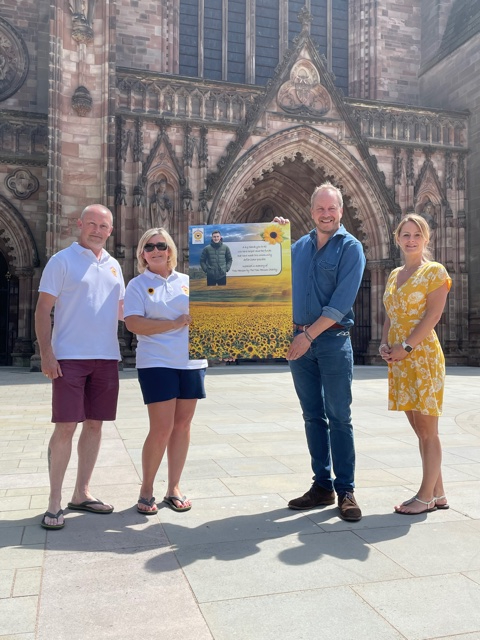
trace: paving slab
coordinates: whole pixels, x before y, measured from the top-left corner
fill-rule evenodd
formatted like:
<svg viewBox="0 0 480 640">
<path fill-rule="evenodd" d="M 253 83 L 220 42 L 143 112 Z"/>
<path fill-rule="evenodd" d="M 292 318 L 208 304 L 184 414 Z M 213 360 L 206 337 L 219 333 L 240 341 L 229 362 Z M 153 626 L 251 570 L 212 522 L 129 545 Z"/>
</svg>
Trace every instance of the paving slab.
<svg viewBox="0 0 480 640">
<path fill-rule="evenodd" d="M 51 384 L 43 376 L 20 369 L 0 369 L 0 640 L 64 640 L 148 638 L 175 640 L 303 640 L 321 636 L 343 640 L 434 640 L 480 640 L 480 443 L 480 368 L 448 369 L 444 412 L 439 429 L 444 447 L 443 472 L 450 509 L 414 517 L 395 514 L 392 507 L 415 494 L 422 474 L 417 442 L 403 414 L 387 410 L 386 367 L 355 367 L 352 408 L 357 450 L 356 494 L 365 516 L 357 523 L 342 522 L 336 505 L 305 512 L 289 511 L 287 501 L 304 493 L 312 482 L 301 413 L 287 366 L 242 365 L 211 368 L 206 377 L 207 398 L 199 402 L 192 429 L 191 448 L 182 479 L 182 490 L 194 501 L 191 512 L 175 513 L 163 503 L 167 470 L 165 462 L 160 467 L 155 488 L 159 512 L 150 518 L 136 512 L 141 476 L 141 452 L 149 423 L 134 370 L 121 371 L 118 420 L 104 424 L 102 446 L 92 481 L 93 494 L 115 506 L 114 514 L 102 515 L 65 511 L 66 529 L 48 533 L 38 525 L 45 509 L 49 490 L 46 450 L 50 435 Z M 77 468 L 75 446 L 64 484 L 64 503 L 70 499 Z"/>
<path fill-rule="evenodd" d="M 316 590 L 304 590 L 297 592 L 201 604 L 201 609 L 209 625 L 215 640 L 309 640 L 313 638 L 333 638 L 337 640 L 370 640 L 374 639 L 391 640 L 404 640 L 404 636 L 399 633 L 378 613 L 347 587 L 339 587 Z"/>
<path fill-rule="evenodd" d="M 456 634 L 478 632 L 480 628 L 480 586 L 461 574 L 446 574 L 432 576 L 364 585 L 356 585 L 352 587 L 368 604 L 381 613 L 386 620 L 409 640 L 428 640 Z"/>
</svg>

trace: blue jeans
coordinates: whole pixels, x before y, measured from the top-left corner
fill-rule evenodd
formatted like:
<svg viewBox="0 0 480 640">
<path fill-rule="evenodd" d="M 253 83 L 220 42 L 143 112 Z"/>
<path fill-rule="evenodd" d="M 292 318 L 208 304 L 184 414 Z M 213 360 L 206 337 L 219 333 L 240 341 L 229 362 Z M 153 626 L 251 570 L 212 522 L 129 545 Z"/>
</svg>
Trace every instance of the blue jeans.
<svg viewBox="0 0 480 640">
<path fill-rule="evenodd" d="M 354 491 L 355 452 L 353 431 L 350 408 L 352 398 L 351 389 L 353 374 L 353 355 L 350 338 L 347 332 L 336 329 L 324 332 L 314 340 L 309 349 L 301 358 L 289 362 L 296 391 L 302 408 L 307 441 L 314 475 L 314 482 L 329 491 L 335 490 L 338 495 Z M 332 463 L 335 478 L 332 480 Z"/>
</svg>

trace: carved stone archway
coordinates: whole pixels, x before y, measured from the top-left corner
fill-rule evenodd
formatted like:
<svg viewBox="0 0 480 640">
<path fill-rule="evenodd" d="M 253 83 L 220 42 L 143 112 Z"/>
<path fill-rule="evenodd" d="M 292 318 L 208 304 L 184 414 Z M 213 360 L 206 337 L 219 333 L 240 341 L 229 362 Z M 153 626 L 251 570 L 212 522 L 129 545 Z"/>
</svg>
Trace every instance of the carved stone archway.
<svg viewBox="0 0 480 640">
<path fill-rule="evenodd" d="M 0 195 L 0 243 L 4 257 L 8 266 L 8 273 L 15 283 L 18 281 L 18 296 L 11 300 L 8 307 L 0 311 L 6 315 L 5 321 L 7 322 L 13 310 L 12 305 L 15 305 L 16 327 L 13 327 L 15 338 L 11 357 L 13 366 L 28 366 L 30 358 L 33 354 L 33 332 L 32 321 L 39 276 L 39 259 L 35 241 L 28 226 L 20 212 L 6 199 Z M 18 304 L 18 317 L 16 312 Z"/>
<path fill-rule="evenodd" d="M 314 166 L 341 188 L 343 193 L 348 197 L 350 214 L 355 218 L 368 259 L 376 262 L 390 259 L 390 242 L 392 230 L 393 214 L 389 212 L 385 203 L 373 186 L 366 171 L 347 149 L 324 134 L 308 126 L 299 126 L 273 135 L 264 141 L 254 146 L 235 163 L 227 175 L 213 201 L 210 215 L 209 224 L 231 221 L 252 189 L 261 181 L 267 178 L 276 165 L 282 165 L 288 160 L 293 161 L 299 156 L 303 162 Z M 308 208 L 304 200 L 298 204 L 305 214 L 297 219 L 292 220 L 293 224 L 305 225 L 306 220 L 310 225 Z M 304 194 L 308 204 L 311 193 Z"/>
<path fill-rule="evenodd" d="M 389 207 L 368 171 L 350 152 L 348 148 L 310 126 L 302 125 L 274 134 L 264 141 L 251 147 L 232 167 L 226 176 L 212 203 L 209 224 L 240 221 L 248 207 L 249 201 L 262 200 L 262 183 L 268 184 L 270 193 L 276 193 L 277 201 L 287 208 L 292 224 L 292 236 L 297 238 L 312 227 L 309 210 L 311 193 L 317 184 L 326 179 L 340 187 L 344 195 L 344 225 L 362 241 L 367 258 L 368 301 L 364 306 L 369 317 L 368 326 L 370 333 L 367 341 L 368 347 L 364 354 L 364 361 L 377 356 L 382 323 L 378 320 L 383 316 L 382 295 L 389 272 L 394 265 L 392 249 L 392 229 L 394 222 L 394 213 Z M 301 180 L 290 180 L 288 175 L 281 175 L 277 168 L 289 163 L 304 164 L 304 173 L 310 172 L 310 177 L 302 189 Z M 284 183 L 279 184 L 279 176 Z"/>
</svg>

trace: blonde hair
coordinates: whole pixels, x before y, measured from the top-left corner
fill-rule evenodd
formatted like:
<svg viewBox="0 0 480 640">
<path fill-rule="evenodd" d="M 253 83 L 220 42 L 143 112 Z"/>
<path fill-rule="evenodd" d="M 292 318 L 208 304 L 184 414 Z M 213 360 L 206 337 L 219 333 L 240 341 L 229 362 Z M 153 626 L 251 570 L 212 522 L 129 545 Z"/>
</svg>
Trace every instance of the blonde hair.
<svg viewBox="0 0 480 640">
<path fill-rule="evenodd" d="M 433 256 L 432 252 L 429 246 L 430 238 L 430 228 L 426 220 L 422 216 L 415 214 L 408 214 L 403 217 L 394 232 L 394 238 L 398 247 L 400 242 L 398 242 L 399 236 L 404 225 L 409 222 L 413 222 L 418 227 L 425 242 L 423 253 L 423 257 L 428 260 L 432 260 Z"/>
<path fill-rule="evenodd" d="M 171 236 L 162 226 L 158 228 L 152 228 L 146 231 L 140 239 L 138 244 L 136 253 L 137 261 L 137 268 L 139 273 L 143 273 L 147 269 L 148 265 L 143 255 L 145 245 L 146 245 L 153 236 L 158 235 L 162 236 L 167 244 L 169 252 L 167 260 L 168 265 L 172 270 L 177 266 L 177 248 Z"/>
<path fill-rule="evenodd" d="M 343 199 L 342 192 L 330 182 L 327 181 L 316 187 L 311 197 L 310 204 L 312 209 L 313 207 L 315 198 L 319 192 L 326 191 L 333 191 L 336 193 L 340 209 L 343 208 Z"/>
</svg>

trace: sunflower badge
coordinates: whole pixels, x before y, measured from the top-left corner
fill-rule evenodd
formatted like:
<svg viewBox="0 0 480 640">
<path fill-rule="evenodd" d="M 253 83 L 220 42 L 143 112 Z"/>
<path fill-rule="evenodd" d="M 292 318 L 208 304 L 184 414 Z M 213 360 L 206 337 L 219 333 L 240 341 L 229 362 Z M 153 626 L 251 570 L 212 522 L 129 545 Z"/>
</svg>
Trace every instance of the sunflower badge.
<svg viewBox="0 0 480 640">
<path fill-rule="evenodd" d="M 188 296 L 189 294 L 189 287 L 188 287 L 184 285 L 182 285 L 182 289 L 184 293 L 184 294 Z"/>
<path fill-rule="evenodd" d="M 274 245 L 278 243 L 282 243 L 284 239 L 283 232 L 280 226 L 275 224 L 271 224 L 263 232 L 262 236 L 264 241 L 270 244 Z"/>
<path fill-rule="evenodd" d="M 110 269 L 114 277 L 117 277 L 117 273 L 116 269 L 112 266 Z"/>
<path fill-rule="evenodd" d="M 154 288 L 150 287 L 147 291 L 149 295 L 153 295 L 155 291 Z"/>
<path fill-rule="evenodd" d="M 196 229 L 192 229 L 192 244 L 203 244 L 204 242 L 204 230 L 200 228 L 194 228 Z"/>
</svg>

